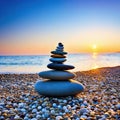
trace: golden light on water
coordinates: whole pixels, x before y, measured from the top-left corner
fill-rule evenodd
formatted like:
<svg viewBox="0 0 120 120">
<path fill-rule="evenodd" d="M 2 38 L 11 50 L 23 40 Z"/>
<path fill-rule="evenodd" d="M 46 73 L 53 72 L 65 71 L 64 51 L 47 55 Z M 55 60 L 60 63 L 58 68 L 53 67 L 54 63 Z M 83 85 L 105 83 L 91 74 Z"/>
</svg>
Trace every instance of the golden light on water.
<svg viewBox="0 0 120 120">
<path fill-rule="evenodd" d="M 92 54 L 93 64 L 91 68 L 94 69 L 100 68 L 99 67 L 99 65 L 97 63 L 98 52 L 97 51 L 97 46 L 98 45 L 94 44 L 92 46 L 93 53 Z"/>
<path fill-rule="evenodd" d="M 93 52 L 92 54 L 92 58 L 95 59 L 97 58 L 98 53 L 97 52 Z"/>
<path fill-rule="evenodd" d="M 93 64 L 91 68 L 94 69 L 95 69 L 99 68 L 99 64 L 98 66 L 97 61 L 98 53 L 97 52 L 93 52 L 92 56 L 93 60 Z"/>
</svg>

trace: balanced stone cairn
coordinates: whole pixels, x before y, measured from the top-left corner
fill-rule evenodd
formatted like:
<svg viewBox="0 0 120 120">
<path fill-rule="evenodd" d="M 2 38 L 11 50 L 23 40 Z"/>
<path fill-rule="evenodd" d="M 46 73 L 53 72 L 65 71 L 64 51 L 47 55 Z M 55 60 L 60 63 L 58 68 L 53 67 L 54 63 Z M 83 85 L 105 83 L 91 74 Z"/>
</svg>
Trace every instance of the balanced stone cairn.
<svg viewBox="0 0 120 120">
<path fill-rule="evenodd" d="M 66 52 L 64 52 L 64 47 L 62 43 L 58 43 L 58 45 L 55 51 L 51 51 L 52 54 L 50 59 L 49 60 L 53 63 L 48 64 L 47 67 L 51 69 L 53 69 L 52 70 L 40 72 L 39 75 L 41 77 L 45 79 L 43 80 L 37 81 L 35 85 L 35 89 L 40 95 L 56 97 L 71 96 L 75 95 L 83 91 L 84 90 L 84 86 L 77 81 L 71 79 L 75 77 L 75 74 L 72 73 L 65 70 L 75 69 L 74 68 L 74 66 L 70 65 L 66 65 L 62 63 L 66 61 L 66 56 L 64 55 L 68 53 Z"/>
</svg>

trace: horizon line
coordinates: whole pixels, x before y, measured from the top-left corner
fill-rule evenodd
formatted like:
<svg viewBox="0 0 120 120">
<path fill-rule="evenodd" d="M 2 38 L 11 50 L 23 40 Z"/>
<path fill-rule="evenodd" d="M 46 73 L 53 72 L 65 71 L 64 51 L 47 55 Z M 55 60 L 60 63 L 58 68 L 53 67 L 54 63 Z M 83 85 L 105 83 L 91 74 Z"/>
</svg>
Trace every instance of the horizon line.
<svg viewBox="0 0 120 120">
<path fill-rule="evenodd" d="M 51 52 L 50 54 L 46 53 L 42 53 L 40 54 L 0 54 L 0 56 L 35 56 L 44 55 L 42 56 L 47 55 L 51 55 Z M 120 53 L 120 51 L 115 51 L 117 52 L 70 52 L 66 55 L 73 54 L 91 54 L 95 53 L 100 54 L 107 54 L 116 53 Z"/>
</svg>

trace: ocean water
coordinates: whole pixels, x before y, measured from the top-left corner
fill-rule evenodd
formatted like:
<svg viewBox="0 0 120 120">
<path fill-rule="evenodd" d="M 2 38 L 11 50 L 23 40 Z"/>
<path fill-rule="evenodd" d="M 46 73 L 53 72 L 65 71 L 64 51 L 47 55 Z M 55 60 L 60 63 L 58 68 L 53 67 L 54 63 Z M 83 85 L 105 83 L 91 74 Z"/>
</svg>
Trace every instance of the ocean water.
<svg viewBox="0 0 120 120">
<path fill-rule="evenodd" d="M 31 56 L 0 56 L 0 73 L 37 73 L 41 71 L 48 70 L 47 65 L 48 64 L 50 63 L 49 58 L 50 60 L 50 56 L 48 55 L 33 55 Z M 106 67 L 119 66 L 120 64 L 120 53 L 109 53 L 99 54 L 95 53 L 89 54 L 82 53 L 80 54 L 68 54 L 67 56 L 67 60 L 64 64 L 74 65 L 75 67 L 75 69 L 69 71 L 74 71 L 72 72 L 79 71 L 84 71 L 98 68 L 102 67 Z"/>
</svg>

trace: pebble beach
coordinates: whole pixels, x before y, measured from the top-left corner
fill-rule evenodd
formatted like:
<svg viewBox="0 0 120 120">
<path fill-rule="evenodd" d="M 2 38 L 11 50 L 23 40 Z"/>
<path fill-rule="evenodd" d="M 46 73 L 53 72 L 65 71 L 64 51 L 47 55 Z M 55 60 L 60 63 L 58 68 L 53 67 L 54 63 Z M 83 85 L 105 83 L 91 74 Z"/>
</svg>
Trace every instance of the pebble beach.
<svg viewBox="0 0 120 120">
<path fill-rule="evenodd" d="M 60 97 L 59 98 L 47 97 L 40 95 L 34 90 L 34 85 L 37 80 L 41 79 L 43 79 L 38 76 L 38 74 L 0 74 L 0 120 L 120 120 L 120 66 L 116 66 L 118 67 L 108 67 L 102 68 L 86 71 L 75 72 L 76 76 L 74 79 L 80 82 L 85 86 L 85 90 L 76 96 Z"/>
</svg>

